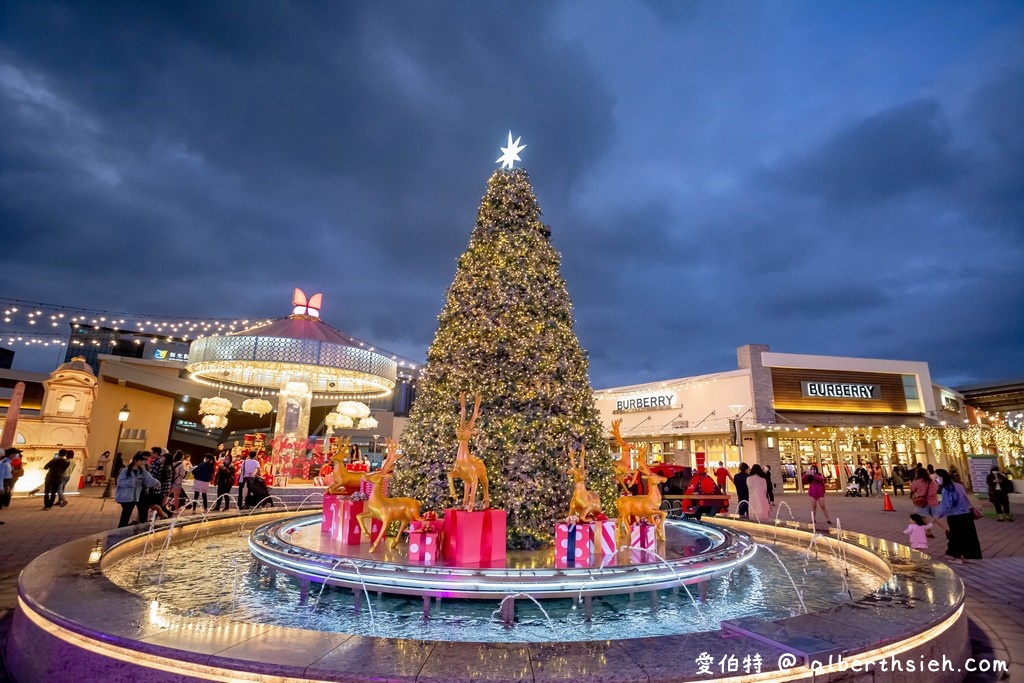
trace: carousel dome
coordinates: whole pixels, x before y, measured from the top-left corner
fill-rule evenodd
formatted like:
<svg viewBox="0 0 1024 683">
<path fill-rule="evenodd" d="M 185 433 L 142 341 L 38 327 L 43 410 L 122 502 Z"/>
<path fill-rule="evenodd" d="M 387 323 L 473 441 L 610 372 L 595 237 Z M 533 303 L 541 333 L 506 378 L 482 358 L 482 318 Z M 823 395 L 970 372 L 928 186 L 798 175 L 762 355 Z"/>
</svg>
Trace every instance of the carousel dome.
<svg viewBox="0 0 1024 683">
<path fill-rule="evenodd" d="M 191 342 L 187 369 L 193 379 L 215 386 L 251 392 L 276 391 L 290 382 L 301 382 L 307 385 L 315 396 L 368 399 L 390 395 L 396 385 L 397 362 L 361 342 L 331 327 L 309 312 L 273 320 L 262 325 L 227 335 L 201 338 Z"/>
</svg>

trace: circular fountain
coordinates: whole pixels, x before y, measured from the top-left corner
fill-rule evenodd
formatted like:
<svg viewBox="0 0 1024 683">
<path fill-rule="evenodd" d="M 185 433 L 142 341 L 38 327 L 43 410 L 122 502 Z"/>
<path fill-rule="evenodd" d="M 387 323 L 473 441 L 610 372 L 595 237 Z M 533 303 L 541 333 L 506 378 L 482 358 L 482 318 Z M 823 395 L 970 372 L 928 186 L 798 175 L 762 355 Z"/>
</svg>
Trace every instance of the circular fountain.
<svg viewBox="0 0 1024 683">
<path fill-rule="evenodd" d="M 260 563 L 304 581 L 391 594 L 468 599 L 499 600 L 520 592 L 538 600 L 633 593 L 659 590 L 706 581 L 729 573 L 752 558 L 757 547 L 745 533 L 680 521 L 667 527 L 667 540 L 661 553 L 638 549 L 626 549 L 594 561 L 592 566 L 576 568 L 556 568 L 553 551 L 511 551 L 502 566 L 460 566 L 442 561 L 435 565 L 409 561 L 406 549 L 398 548 L 372 553 L 367 545 L 344 545 L 320 532 L 321 515 L 312 515 L 273 522 L 257 528 L 249 538 L 249 550 Z"/>
<path fill-rule="evenodd" d="M 709 680 L 697 655 L 756 657 L 761 671 L 751 679 L 812 676 L 811 664 L 842 653 L 845 659 L 967 654 L 962 584 L 948 568 L 902 546 L 858 535 L 828 536 L 796 523 L 756 524 L 721 518 L 713 525 L 669 521 L 664 557 L 639 558 L 634 551 L 588 569 L 561 569 L 551 566 L 550 554 L 510 553 L 504 567 L 457 568 L 410 564 L 402 550 L 369 553 L 364 545 L 342 551 L 319 533 L 319 514 L 272 511 L 241 520 L 233 515 L 173 524 L 133 535 L 121 529 L 67 544 L 36 559 L 21 576 L 18 607 L 8 644 L 8 664 L 18 680 L 52 680 L 74 674 L 81 679 L 111 674 L 157 681 L 232 680 L 400 680 L 522 677 L 601 680 L 612 672 L 623 680 Z M 505 609 L 510 599 L 520 604 L 512 625 Z M 592 598 L 593 614 L 582 608 Z"/>
</svg>

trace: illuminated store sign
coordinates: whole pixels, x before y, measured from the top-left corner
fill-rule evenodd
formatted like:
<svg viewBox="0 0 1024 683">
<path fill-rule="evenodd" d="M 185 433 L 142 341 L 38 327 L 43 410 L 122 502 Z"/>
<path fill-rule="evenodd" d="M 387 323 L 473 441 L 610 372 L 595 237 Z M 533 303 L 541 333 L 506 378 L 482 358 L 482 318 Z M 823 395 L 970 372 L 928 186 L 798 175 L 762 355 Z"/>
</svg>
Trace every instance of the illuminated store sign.
<svg viewBox="0 0 1024 683">
<path fill-rule="evenodd" d="M 675 393 L 663 393 L 646 395 L 642 395 L 626 398 L 621 398 L 616 401 L 615 413 L 626 412 L 633 412 L 637 411 L 667 409 L 676 407 L 675 400 L 676 398 Z"/>
<path fill-rule="evenodd" d="M 866 399 L 881 399 L 881 386 L 876 384 L 842 383 L 830 382 L 801 381 L 802 397 L 813 398 Z"/>
<path fill-rule="evenodd" d="M 155 348 L 153 355 L 153 359 L 160 361 L 168 361 L 187 362 L 188 358 L 188 352 L 172 351 L 167 349 Z"/>
</svg>

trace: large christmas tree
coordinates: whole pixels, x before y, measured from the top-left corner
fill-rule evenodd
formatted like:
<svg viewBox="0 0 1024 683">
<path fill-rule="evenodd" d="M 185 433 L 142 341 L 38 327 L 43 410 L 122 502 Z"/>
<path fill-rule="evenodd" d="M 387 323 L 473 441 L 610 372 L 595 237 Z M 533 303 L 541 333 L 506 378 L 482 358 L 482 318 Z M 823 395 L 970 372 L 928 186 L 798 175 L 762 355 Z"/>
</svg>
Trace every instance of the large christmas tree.
<svg viewBox="0 0 1024 683">
<path fill-rule="evenodd" d="M 509 548 L 534 548 L 552 541 L 554 522 L 566 516 L 573 489 L 566 447 L 581 442 L 587 449 L 588 488 L 600 494 L 606 511 L 611 507 L 615 490 L 611 460 L 589 382 L 587 358 L 574 332 L 571 300 L 559 272 L 560 256 L 550 243 L 550 229 L 539 221 L 541 212 L 525 170 L 501 170 L 491 176 L 466 253 L 461 256 L 427 358 L 427 364 L 401 445 L 405 456 L 394 480 L 396 491 L 422 500 L 425 509 L 439 510 L 458 504 L 448 495 L 447 474 L 454 464 L 460 393 L 467 393 L 467 413 L 472 410 L 473 394 L 480 392 L 482 399 L 476 435 L 469 449 L 486 463 L 490 483 L 491 507 L 507 510 Z"/>
</svg>

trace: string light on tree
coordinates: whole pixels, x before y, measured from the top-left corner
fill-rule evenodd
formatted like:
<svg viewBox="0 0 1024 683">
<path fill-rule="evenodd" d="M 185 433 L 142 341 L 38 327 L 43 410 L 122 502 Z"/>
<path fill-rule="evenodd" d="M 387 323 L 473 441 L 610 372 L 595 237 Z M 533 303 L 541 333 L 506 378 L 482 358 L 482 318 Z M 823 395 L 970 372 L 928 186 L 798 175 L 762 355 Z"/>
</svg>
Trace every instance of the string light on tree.
<svg viewBox="0 0 1024 683">
<path fill-rule="evenodd" d="M 453 503 L 447 492 L 447 473 L 454 464 L 460 393 L 481 394 L 482 402 L 471 451 L 487 465 L 492 506 L 507 510 L 509 547 L 530 548 L 550 543 L 555 521 L 564 517 L 574 487 L 565 467 L 567 446 L 581 443 L 587 447 L 588 487 L 602 496 L 603 505 L 609 509 L 615 492 L 612 463 L 587 374 L 588 360 L 574 332 L 571 300 L 559 270 L 560 256 L 550 243 L 550 229 L 540 221 L 541 212 L 526 172 L 512 167 L 525 145 L 510 135 L 499 160 L 503 166 L 490 177 L 467 248 L 459 259 L 454 279 L 446 294 L 435 337 L 428 351 L 428 361 L 401 444 L 408 466 L 398 471 L 393 482 L 396 491 L 423 501 L 425 509 L 440 509 Z"/>
</svg>

